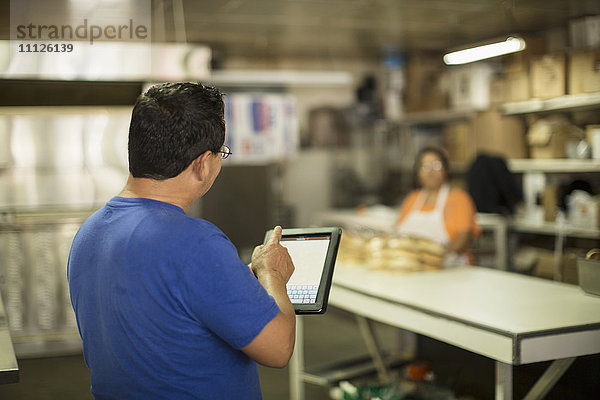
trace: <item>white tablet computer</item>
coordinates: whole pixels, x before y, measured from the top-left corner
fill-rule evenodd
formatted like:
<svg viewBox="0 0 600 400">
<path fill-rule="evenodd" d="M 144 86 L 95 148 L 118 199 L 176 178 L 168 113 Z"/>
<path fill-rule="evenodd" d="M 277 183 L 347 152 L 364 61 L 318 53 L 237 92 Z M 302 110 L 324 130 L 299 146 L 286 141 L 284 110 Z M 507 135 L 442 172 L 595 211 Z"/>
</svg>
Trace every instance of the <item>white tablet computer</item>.
<svg viewBox="0 0 600 400">
<path fill-rule="evenodd" d="M 282 229 L 281 245 L 287 248 L 296 269 L 287 284 L 288 295 L 294 307 L 296 314 L 322 314 L 326 311 L 335 263 L 341 235 L 341 227 L 329 227 L 325 228 L 306 228 Z M 267 242 L 272 232 L 270 229 L 265 236 L 265 243 Z"/>
</svg>

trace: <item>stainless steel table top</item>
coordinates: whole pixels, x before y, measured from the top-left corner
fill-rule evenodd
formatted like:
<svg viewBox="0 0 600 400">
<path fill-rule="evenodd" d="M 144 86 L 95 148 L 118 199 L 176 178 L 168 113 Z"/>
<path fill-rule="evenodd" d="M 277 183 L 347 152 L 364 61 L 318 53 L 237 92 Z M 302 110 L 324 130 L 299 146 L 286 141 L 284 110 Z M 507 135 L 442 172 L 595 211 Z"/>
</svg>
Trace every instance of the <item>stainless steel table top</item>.
<svg viewBox="0 0 600 400">
<path fill-rule="evenodd" d="M 340 264 L 336 267 L 330 298 L 330 304 L 369 318 L 431 337 L 508 364 L 516 365 L 600 353 L 600 297 L 587 295 L 577 286 L 501 271 L 478 267 L 466 267 L 435 271 L 428 271 L 403 274 Z"/>
</svg>

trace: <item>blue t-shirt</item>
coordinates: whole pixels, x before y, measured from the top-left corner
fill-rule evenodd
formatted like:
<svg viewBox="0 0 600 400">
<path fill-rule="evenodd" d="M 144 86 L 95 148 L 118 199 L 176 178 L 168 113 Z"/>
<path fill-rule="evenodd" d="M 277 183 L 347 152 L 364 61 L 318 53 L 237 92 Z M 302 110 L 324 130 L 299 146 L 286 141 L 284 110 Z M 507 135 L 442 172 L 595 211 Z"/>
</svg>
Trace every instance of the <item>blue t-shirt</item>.
<svg viewBox="0 0 600 400">
<path fill-rule="evenodd" d="M 68 263 L 68 276 L 71 298 L 83 342 L 84 358 L 91 372 L 91 390 L 96 399 L 261 399 L 261 393 L 256 363 L 239 350 L 250 343 L 279 312 L 278 306 L 238 256 L 235 247 L 219 229 L 207 221 L 188 217 L 180 207 L 150 199 L 114 197 L 83 224 L 74 239 Z"/>
</svg>

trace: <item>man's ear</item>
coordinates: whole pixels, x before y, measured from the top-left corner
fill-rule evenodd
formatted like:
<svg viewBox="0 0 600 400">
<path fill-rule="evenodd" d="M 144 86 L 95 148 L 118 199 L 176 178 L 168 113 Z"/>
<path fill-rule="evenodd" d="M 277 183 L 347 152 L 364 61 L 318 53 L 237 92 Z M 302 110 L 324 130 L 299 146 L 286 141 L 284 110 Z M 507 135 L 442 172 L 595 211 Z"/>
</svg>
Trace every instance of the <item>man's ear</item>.
<svg viewBox="0 0 600 400">
<path fill-rule="evenodd" d="M 201 181 L 205 180 L 208 175 L 209 170 L 210 166 L 210 163 L 208 163 L 208 159 L 212 154 L 211 150 L 207 150 L 195 159 L 192 162 L 192 173 L 194 174 L 195 178 Z"/>
</svg>

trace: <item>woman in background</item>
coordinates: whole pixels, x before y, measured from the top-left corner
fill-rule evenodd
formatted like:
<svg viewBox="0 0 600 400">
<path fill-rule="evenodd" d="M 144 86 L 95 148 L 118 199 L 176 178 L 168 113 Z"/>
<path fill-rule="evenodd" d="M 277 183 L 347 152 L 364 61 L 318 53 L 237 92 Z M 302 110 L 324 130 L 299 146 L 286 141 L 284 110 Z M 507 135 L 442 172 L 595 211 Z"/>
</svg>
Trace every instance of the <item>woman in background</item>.
<svg viewBox="0 0 600 400">
<path fill-rule="evenodd" d="M 446 256 L 443 265 L 456 264 L 472 264 L 472 258 L 469 251 L 470 240 L 479 233 L 479 227 L 476 222 L 476 210 L 473 202 L 468 193 L 460 189 L 450 188 L 447 182 L 449 169 L 448 159 L 444 150 L 433 146 L 429 146 L 422 149 L 417 156 L 415 164 L 415 175 L 419 188 L 410 193 L 403 202 L 396 222 L 398 234 L 413 236 L 431 240 L 446 247 Z"/>
</svg>

